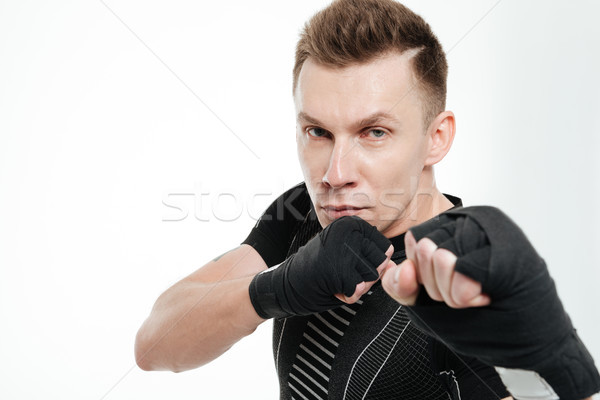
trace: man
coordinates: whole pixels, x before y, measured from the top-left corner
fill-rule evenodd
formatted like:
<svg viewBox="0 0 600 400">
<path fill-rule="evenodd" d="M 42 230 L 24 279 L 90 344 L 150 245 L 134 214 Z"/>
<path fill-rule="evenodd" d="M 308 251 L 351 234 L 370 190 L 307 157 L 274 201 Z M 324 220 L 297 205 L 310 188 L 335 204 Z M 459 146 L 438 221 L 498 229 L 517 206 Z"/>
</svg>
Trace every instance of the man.
<svg viewBox="0 0 600 400">
<path fill-rule="evenodd" d="M 417 272 L 420 264 L 414 255 L 415 239 L 408 230 L 462 204 L 458 198 L 440 193 L 435 184 L 433 166 L 445 157 L 453 142 L 455 126 L 454 115 L 445 109 L 447 64 L 442 49 L 426 22 L 398 3 L 387 1 L 357 1 L 337 1 L 311 19 L 298 43 L 293 88 L 297 119 L 297 146 L 305 182 L 290 189 L 269 207 L 243 244 L 191 274 L 161 295 L 137 336 L 136 357 L 141 369 L 181 371 L 198 367 L 216 358 L 270 317 L 275 318 L 273 347 L 282 398 L 347 398 L 496 399 L 510 396 L 494 369 L 474 357 L 457 354 L 434 335 L 424 333 L 409 319 L 404 308 L 387 296 L 377 278 L 385 272 L 388 292 L 407 305 L 414 305 L 419 286 L 397 291 L 390 282 L 397 264 L 405 260 L 405 236 Z M 458 289 L 451 293 L 415 273 L 413 282 L 422 283 L 435 300 L 444 300 L 453 307 L 481 307 L 492 302 L 479 282 L 458 272 L 453 275 Z M 422 247 L 433 255 L 435 244 Z M 455 261 L 448 253 L 446 264 L 452 266 Z M 403 267 L 405 276 L 411 269 Z"/>
</svg>

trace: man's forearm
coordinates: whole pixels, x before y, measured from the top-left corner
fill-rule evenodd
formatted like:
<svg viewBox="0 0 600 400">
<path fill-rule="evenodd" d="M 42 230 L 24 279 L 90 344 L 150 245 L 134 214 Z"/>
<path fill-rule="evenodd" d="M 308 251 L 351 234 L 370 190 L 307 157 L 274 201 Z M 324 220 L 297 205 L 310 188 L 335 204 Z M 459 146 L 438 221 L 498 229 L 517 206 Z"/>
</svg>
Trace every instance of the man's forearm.
<svg viewBox="0 0 600 400">
<path fill-rule="evenodd" d="M 179 372 L 199 367 L 218 357 L 239 340 L 253 332 L 263 320 L 256 313 L 250 302 L 248 291 L 248 286 L 253 276 L 213 283 L 204 283 L 184 280 L 174 285 L 158 298 L 150 315 L 139 330 L 136 338 L 135 353 L 137 363 L 143 370 L 167 370 Z"/>
</svg>

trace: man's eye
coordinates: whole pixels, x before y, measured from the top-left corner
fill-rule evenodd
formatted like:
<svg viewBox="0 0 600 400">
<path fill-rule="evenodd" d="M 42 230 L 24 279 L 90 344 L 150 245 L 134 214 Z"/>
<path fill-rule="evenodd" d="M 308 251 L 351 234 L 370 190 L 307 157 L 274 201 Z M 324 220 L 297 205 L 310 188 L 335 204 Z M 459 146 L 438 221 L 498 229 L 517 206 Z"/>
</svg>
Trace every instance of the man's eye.
<svg viewBox="0 0 600 400">
<path fill-rule="evenodd" d="M 307 132 L 310 136 L 317 137 L 322 137 L 327 135 L 327 131 L 325 129 L 319 128 L 311 128 L 307 130 Z"/>
<path fill-rule="evenodd" d="M 376 138 L 378 139 L 383 137 L 387 134 L 384 130 L 378 129 L 372 129 L 368 131 L 368 133 L 371 137 Z"/>
</svg>

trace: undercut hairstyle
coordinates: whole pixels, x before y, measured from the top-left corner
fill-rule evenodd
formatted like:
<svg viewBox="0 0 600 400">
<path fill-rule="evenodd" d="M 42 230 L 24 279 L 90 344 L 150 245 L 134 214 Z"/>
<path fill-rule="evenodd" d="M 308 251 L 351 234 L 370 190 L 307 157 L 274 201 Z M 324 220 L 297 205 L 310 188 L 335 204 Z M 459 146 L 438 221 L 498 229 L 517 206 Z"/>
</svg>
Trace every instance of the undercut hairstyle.
<svg viewBox="0 0 600 400">
<path fill-rule="evenodd" d="M 335 0 L 329 6 L 315 14 L 304 26 L 297 44 L 293 77 L 293 92 L 295 93 L 301 68 L 308 58 L 322 65 L 341 68 L 355 64 L 367 63 L 390 52 L 397 51 L 400 55 L 409 50 L 416 52 L 411 59 L 415 87 L 422 104 L 424 128 L 426 129 L 435 117 L 445 109 L 448 66 L 443 48 L 427 23 L 419 16 L 405 6 L 393 0 Z"/>
</svg>

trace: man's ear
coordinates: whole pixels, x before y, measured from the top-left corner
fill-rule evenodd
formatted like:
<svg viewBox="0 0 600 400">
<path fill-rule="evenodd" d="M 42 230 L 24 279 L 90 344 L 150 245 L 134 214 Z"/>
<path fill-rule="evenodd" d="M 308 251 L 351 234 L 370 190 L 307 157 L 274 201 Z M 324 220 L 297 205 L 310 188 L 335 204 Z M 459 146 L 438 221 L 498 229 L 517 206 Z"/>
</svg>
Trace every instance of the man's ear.
<svg viewBox="0 0 600 400">
<path fill-rule="evenodd" d="M 437 116 L 429 125 L 427 133 L 429 141 L 429 151 L 425 162 L 425 166 L 431 166 L 442 160 L 449 151 L 454 139 L 455 133 L 455 121 L 454 114 L 450 111 L 444 111 Z"/>
</svg>

